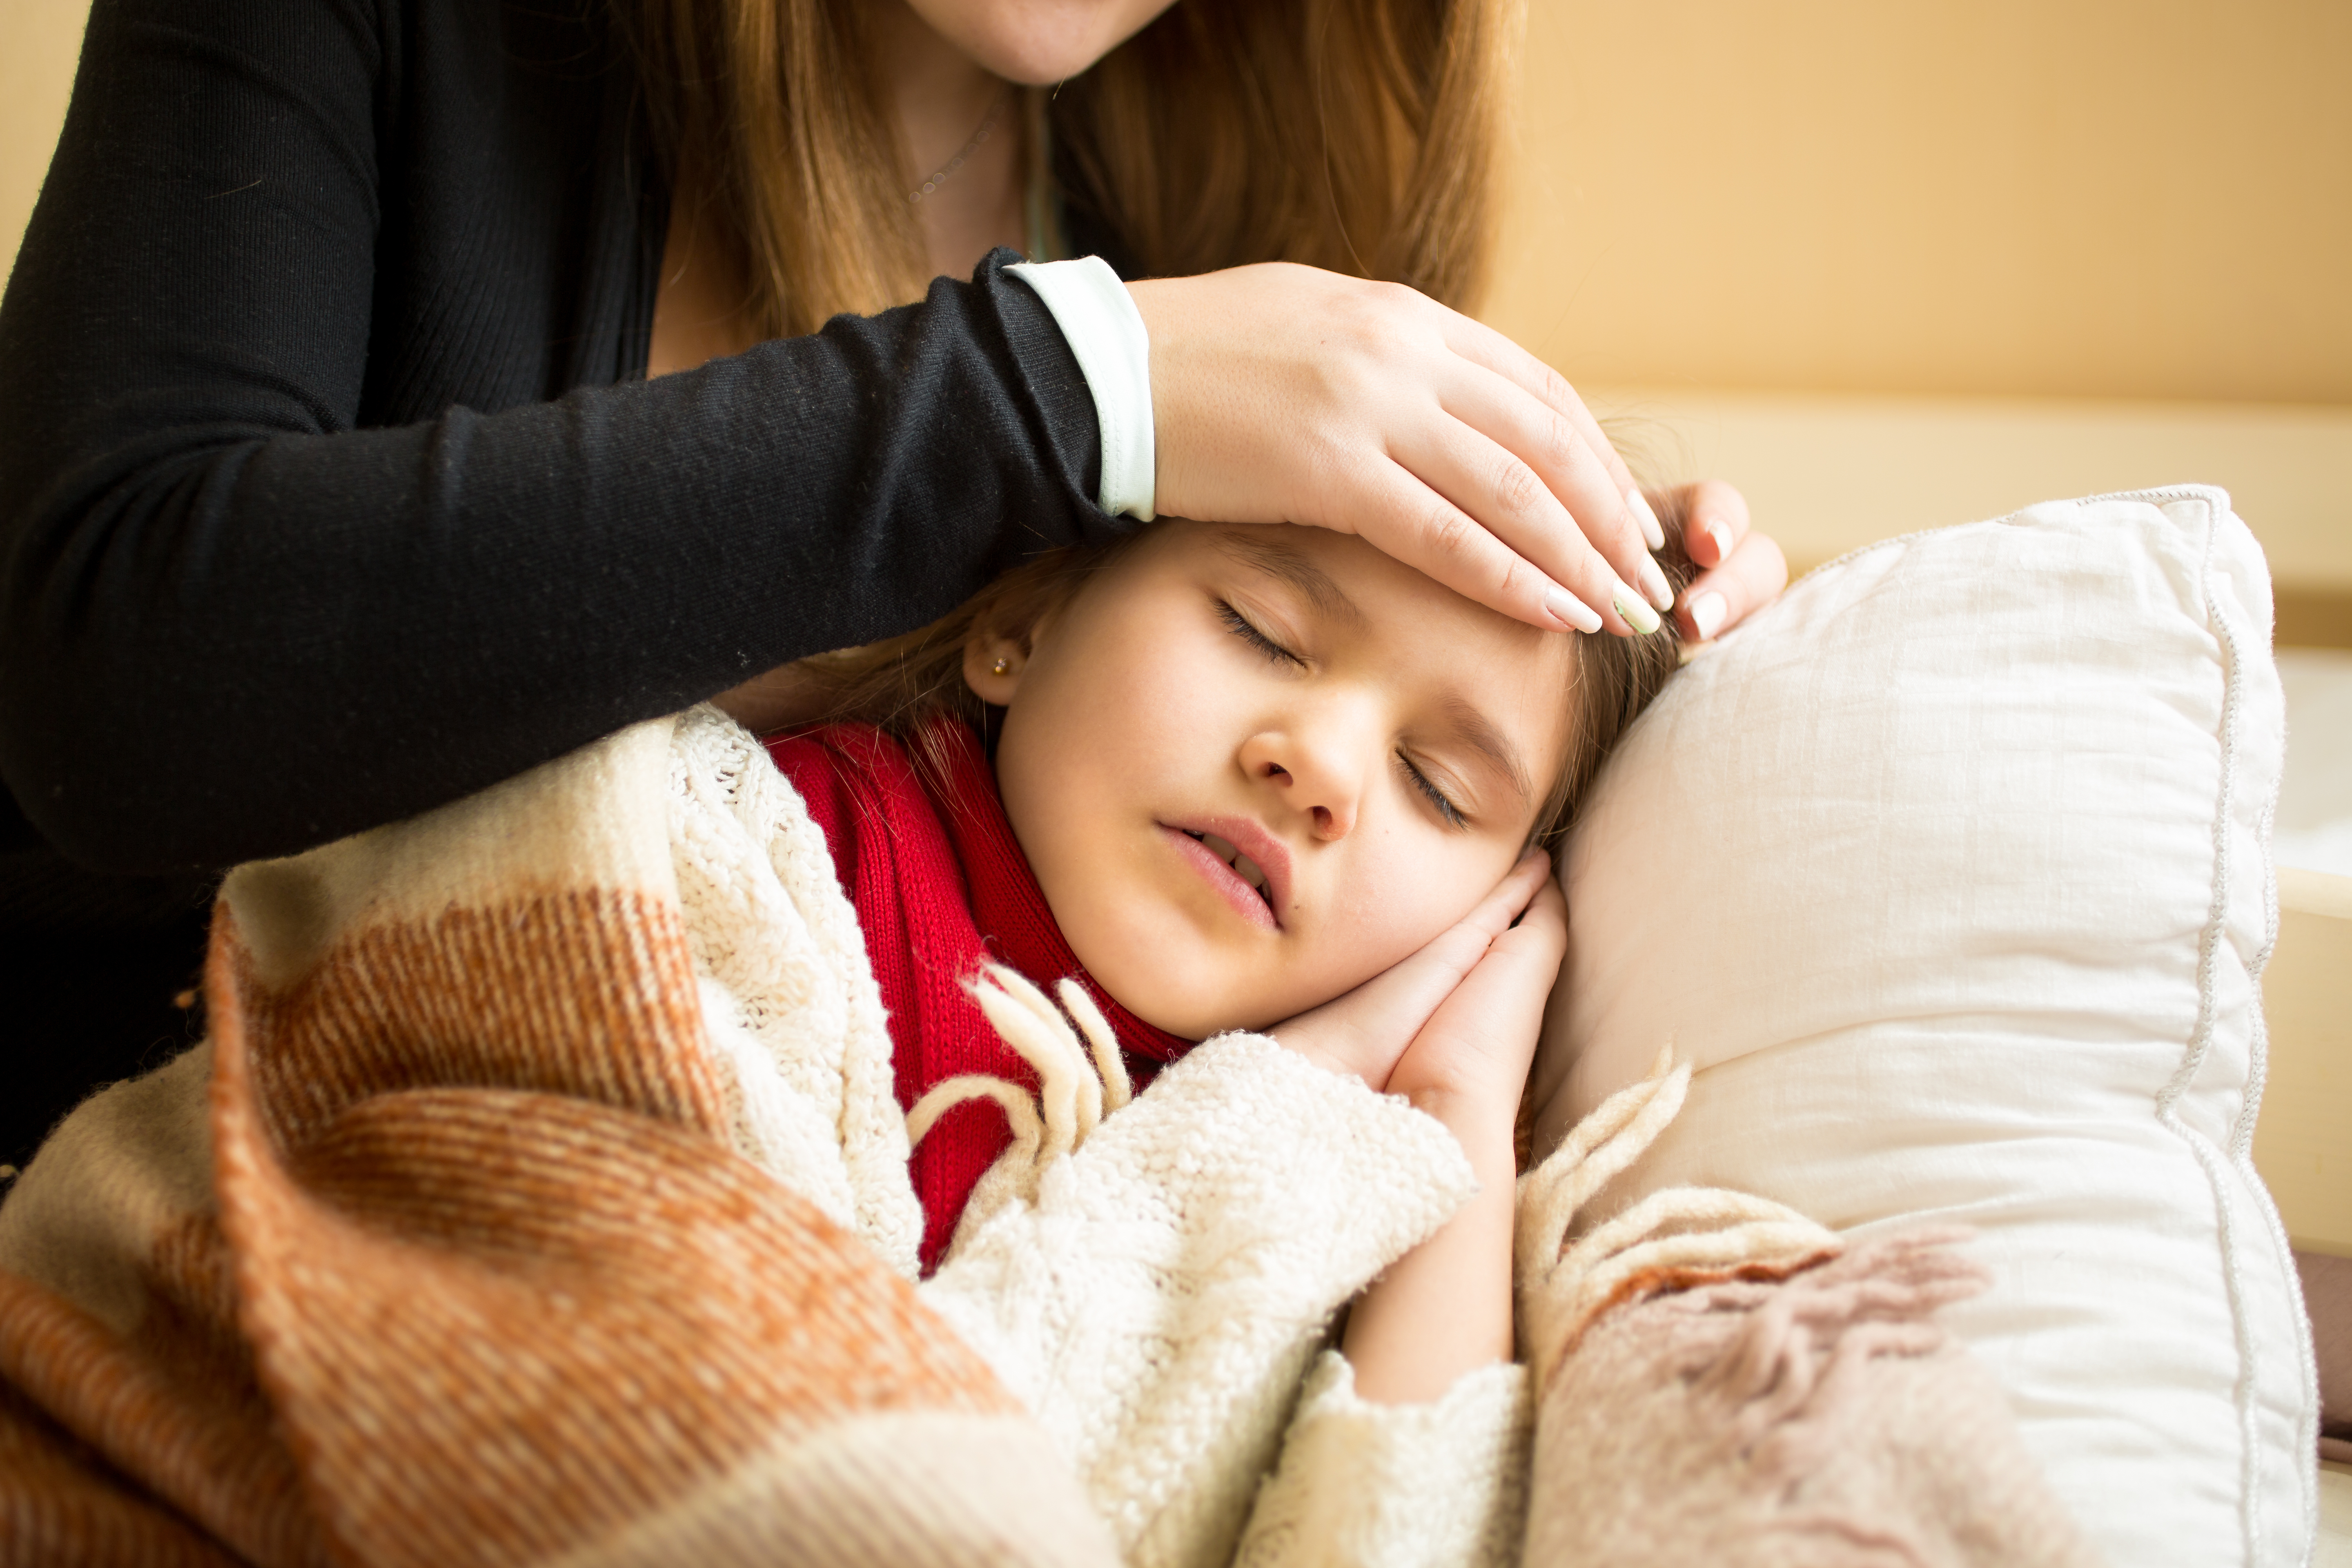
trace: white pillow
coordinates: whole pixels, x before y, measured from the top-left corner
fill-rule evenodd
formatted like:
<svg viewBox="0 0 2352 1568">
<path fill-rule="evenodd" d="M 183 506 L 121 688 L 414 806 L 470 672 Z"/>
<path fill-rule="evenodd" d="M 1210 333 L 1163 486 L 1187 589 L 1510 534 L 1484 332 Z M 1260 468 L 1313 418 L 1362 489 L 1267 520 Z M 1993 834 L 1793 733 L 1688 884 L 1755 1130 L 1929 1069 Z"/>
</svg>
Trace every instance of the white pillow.
<svg viewBox="0 0 2352 1568">
<path fill-rule="evenodd" d="M 1937 1220 L 1973 1225 L 1997 1285 L 1946 1319 L 2002 1381 L 2050 1481 L 2116 1565 L 2302 1563 L 2315 1522 L 2315 1387 L 2307 1331 L 2284 1232 L 2249 1159 L 2264 1052 L 2257 976 L 2276 925 L 2266 840 L 2283 762 L 2283 699 L 2270 655 L 2271 595 L 2261 551 L 2219 489 L 2187 488 L 2038 506 L 2005 520 L 1902 537 L 1843 557 L 1695 660 L 1634 729 L 1599 782 L 1566 859 L 1570 947 L 1537 1068 L 1539 1152 L 1670 1042 L 1700 1068 L 1680 1120 L 1587 1217 L 1591 1224 L 1656 1188 L 1691 1182 L 1751 1190 L 1858 1236 Z"/>
</svg>

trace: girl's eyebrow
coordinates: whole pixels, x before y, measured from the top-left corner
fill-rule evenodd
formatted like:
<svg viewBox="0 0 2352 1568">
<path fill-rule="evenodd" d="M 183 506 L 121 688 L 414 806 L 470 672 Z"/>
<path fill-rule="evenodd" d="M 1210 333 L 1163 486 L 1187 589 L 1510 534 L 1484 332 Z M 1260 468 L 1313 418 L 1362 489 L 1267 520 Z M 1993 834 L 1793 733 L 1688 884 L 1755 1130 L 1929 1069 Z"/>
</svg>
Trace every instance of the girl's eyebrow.
<svg viewBox="0 0 2352 1568">
<path fill-rule="evenodd" d="M 1488 761 L 1500 773 L 1523 802 L 1532 798 L 1528 773 L 1519 753 L 1506 733 L 1469 700 L 1457 694 L 1447 699 L 1445 705 L 1450 728 L 1462 743 Z"/>
<path fill-rule="evenodd" d="M 1218 532 L 1217 545 L 1245 564 L 1276 579 L 1299 593 L 1319 611 L 1359 627 L 1370 626 L 1370 620 L 1328 574 L 1306 555 L 1276 540 L 1256 536 L 1253 533 L 1229 530 Z"/>
</svg>

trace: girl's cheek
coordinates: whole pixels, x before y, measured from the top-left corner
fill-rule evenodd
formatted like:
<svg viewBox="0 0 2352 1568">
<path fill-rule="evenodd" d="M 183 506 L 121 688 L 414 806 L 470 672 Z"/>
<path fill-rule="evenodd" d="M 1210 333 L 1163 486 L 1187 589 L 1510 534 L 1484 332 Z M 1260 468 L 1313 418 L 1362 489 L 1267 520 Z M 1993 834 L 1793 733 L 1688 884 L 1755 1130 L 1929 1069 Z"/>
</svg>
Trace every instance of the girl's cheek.
<svg viewBox="0 0 2352 1568">
<path fill-rule="evenodd" d="M 1333 983 L 1344 990 L 1383 971 L 1414 952 L 1454 922 L 1437 918 L 1438 894 L 1444 884 L 1431 879 L 1432 868 L 1399 843 L 1369 844 L 1331 892 L 1330 914 L 1320 935 L 1325 960 L 1335 971 Z"/>
<path fill-rule="evenodd" d="M 1363 971 L 1350 984 L 1360 983 L 1423 948 L 1467 916 L 1517 859 L 1515 848 L 1497 854 L 1491 847 L 1454 841 L 1440 843 L 1415 842 L 1417 836 L 1401 831 L 1356 867 L 1342 897 L 1335 901 L 1328 934 L 1333 963 Z"/>
</svg>

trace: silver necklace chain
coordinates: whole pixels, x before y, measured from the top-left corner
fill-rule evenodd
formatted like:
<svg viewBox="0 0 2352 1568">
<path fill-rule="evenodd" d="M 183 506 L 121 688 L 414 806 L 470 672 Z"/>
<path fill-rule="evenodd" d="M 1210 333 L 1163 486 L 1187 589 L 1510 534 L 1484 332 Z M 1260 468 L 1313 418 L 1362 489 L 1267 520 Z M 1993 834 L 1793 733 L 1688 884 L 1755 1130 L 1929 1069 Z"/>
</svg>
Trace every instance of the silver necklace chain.
<svg viewBox="0 0 2352 1568">
<path fill-rule="evenodd" d="M 982 146 L 995 129 L 1013 96 L 1013 89 L 1008 83 L 1000 92 L 978 128 L 952 158 L 908 195 L 909 204 L 919 204 L 950 180 Z"/>
</svg>

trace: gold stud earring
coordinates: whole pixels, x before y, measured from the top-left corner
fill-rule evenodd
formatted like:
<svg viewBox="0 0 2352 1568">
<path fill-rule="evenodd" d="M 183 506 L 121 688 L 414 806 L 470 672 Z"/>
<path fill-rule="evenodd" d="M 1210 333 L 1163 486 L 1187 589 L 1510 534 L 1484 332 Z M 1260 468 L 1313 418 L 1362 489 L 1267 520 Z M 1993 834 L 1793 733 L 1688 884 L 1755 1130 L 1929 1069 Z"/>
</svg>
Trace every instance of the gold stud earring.
<svg viewBox="0 0 2352 1568">
<path fill-rule="evenodd" d="M 992 673 L 999 678 L 1009 674 L 1012 667 L 1009 658 L 1000 657 L 994 662 L 992 668 Z"/>
</svg>

